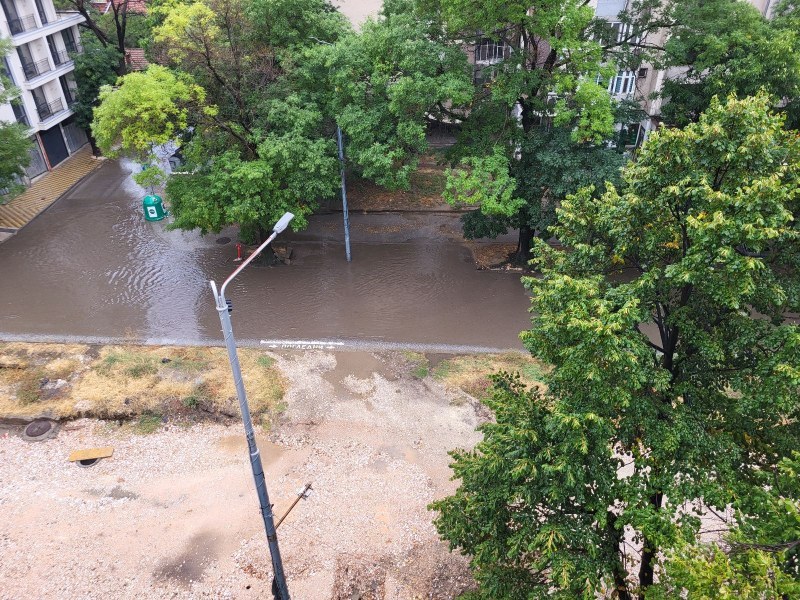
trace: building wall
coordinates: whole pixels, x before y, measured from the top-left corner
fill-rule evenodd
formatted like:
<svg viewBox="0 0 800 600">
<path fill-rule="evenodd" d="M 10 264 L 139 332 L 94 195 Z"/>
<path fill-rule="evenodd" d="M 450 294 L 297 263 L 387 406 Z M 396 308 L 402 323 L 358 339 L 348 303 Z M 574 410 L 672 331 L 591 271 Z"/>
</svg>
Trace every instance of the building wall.
<svg viewBox="0 0 800 600">
<path fill-rule="evenodd" d="M 76 143 L 86 136 L 74 132 L 70 124 L 73 113 L 70 107 L 75 98 L 74 64 L 71 56 L 80 51 L 78 25 L 85 19 L 76 12 L 57 12 L 51 0 L 0 0 L 0 36 L 11 40 L 14 48 L 6 57 L 4 66 L 6 73 L 21 93 L 18 99 L 0 106 L 0 120 L 7 122 L 19 122 L 27 126 L 28 132 L 35 144 L 32 164 L 28 171 L 29 179 L 34 177 L 51 168 L 57 164 L 60 153 L 50 154 L 42 142 L 43 134 L 49 141 L 49 145 L 52 149 L 55 132 L 62 138 L 69 155 L 77 151 Z"/>
<path fill-rule="evenodd" d="M 637 137 L 637 143 L 641 143 L 647 136 L 649 132 L 657 127 L 660 121 L 660 115 L 662 99 L 652 97 L 659 92 L 665 79 L 679 76 L 684 69 L 680 67 L 674 67 L 665 71 L 654 68 L 652 64 L 644 63 L 641 68 L 646 69 L 646 74 L 637 73 L 635 88 L 632 93 L 623 95 L 639 102 L 648 117 L 640 123 L 640 133 Z M 615 21 L 619 13 L 627 8 L 629 0 L 591 0 L 590 4 L 595 10 L 596 15 L 611 22 Z M 774 6 L 776 0 L 747 0 L 764 15 L 769 17 Z M 664 30 L 647 35 L 647 41 L 656 45 L 663 45 L 667 38 L 668 32 Z M 617 94 L 618 98 L 624 96 Z"/>
</svg>

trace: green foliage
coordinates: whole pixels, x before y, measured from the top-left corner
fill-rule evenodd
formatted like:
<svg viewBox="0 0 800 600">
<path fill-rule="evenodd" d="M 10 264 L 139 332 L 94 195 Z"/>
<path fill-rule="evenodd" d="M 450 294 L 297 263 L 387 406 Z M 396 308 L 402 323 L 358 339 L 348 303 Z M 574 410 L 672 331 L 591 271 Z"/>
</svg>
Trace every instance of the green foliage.
<svg viewBox="0 0 800 600">
<path fill-rule="evenodd" d="M 257 361 L 258 365 L 263 366 L 261 367 L 267 368 L 272 367 L 275 363 L 275 359 L 266 355 L 258 357 Z"/>
<path fill-rule="evenodd" d="M 142 435 L 148 435 L 156 432 L 161 426 L 163 417 L 160 413 L 144 412 L 138 419 L 135 425 L 135 432 Z"/>
<path fill-rule="evenodd" d="M 83 51 L 74 57 L 75 70 L 74 75 L 77 86 L 76 101 L 73 107 L 75 114 L 76 125 L 89 130 L 93 117 L 93 110 L 99 103 L 99 94 L 102 86 L 115 84 L 118 76 L 116 70 L 120 59 L 120 55 L 117 49 L 111 46 L 104 46 L 98 42 L 94 36 L 84 33 L 82 37 Z"/>
<path fill-rule="evenodd" d="M 21 381 L 17 384 L 16 394 L 17 400 L 20 404 L 25 405 L 32 404 L 42 399 L 42 385 L 46 378 L 44 370 L 39 368 L 27 370 Z"/>
<path fill-rule="evenodd" d="M 144 163 L 151 155 L 153 146 L 163 144 L 172 140 L 188 126 L 189 109 L 202 107 L 205 97 L 205 90 L 194 84 L 188 76 L 171 73 L 167 68 L 157 65 L 152 65 L 144 72 L 131 73 L 118 79 L 116 88 L 106 85 L 100 89 L 100 104 L 94 111 L 92 131 L 99 147 L 109 156 L 118 156 L 122 154 L 138 158 Z"/>
<path fill-rule="evenodd" d="M 337 165 L 334 140 L 312 137 L 314 125 L 319 121 L 320 115 L 291 98 L 285 102 L 273 102 L 267 123 L 274 123 L 273 131 L 265 136 L 257 148 L 255 157 L 249 160 L 242 159 L 237 151 L 229 151 L 210 158 L 205 165 L 196 165 L 192 174 L 173 176 L 167 184 L 167 193 L 172 202 L 176 226 L 188 229 L 198 227 L 203 231 L 217 231 L 230 223 L 252 223 L 264 230 L 270 230 L 273 223 L 287 211 L 295 213 L 292 228 L 299 229 L 306 227 L 308 216 L 316 205 L 316 199 L 333 195 L 337 185 Z"/>
<path fill-rule="evenodd" d="M 733 506 L 737 509 L 737 523 L 726 537 L 725 550 L 718 543 L 682 546 L 666 557 L 664 572 L 659 583 L 647 596 L 656 600 L 676 597 L 683 590 L 688 591 L 688 597 L 700 599 L 732 598 L 781 600 L 800 596 L 800 575 L 797 568 L 800 563 L 800 455 L 796 451 L 791 458 L 783 458 L 773 469 L 756 473 L 756 477 L 763 487 L 756 487 L 751 494 L 736 499 Z"/>
<path fill-rule="evenodd" d="M 796 20 L 794 2 L 782 2 L 774 19 L 767 19 L 752 5 L 734 0 L 715 0 L 711 2 L 696 0 L 683 0 L 674 4 L 672 15 L 677 24 L 671 30 L 661 62 L 665 66 L 688 66 L 678 76 L 665 79 L 661 95 L 668 99 L 662 109 L 662 115 L 666 123 L 681 125 L 695 121 L 708 106 L 714 94 L 723 97 L 733 93 L 740 97 L 753 95 L 763 88 L 771 95 L 776 103 L 789 99 L 784 108 L 791 128 L 800 125 L 800 111 L 797 103 L 800 98 L 800 29 Z"/>
<path fill-rule="evenodd" d="M 451 453 L 453 473 L 461 482 L 455 494 L 432 504 L 430 508 L 439 512 L 434 524 L 445 540 L 470 556 L 474 574 L 481 587 L 477 598 L 525 600 L 536 598 L 595 598 L 593 590 L 602 589 L 604 581 L 611 578 L 618 559 L 616 549 L 622 534 L 615 516 L 609 509 L 608 498 L 615 486 L 619 462 L 606 442 L 612 431 L 611 423 L 590 413 L 571 413 L 553 408 L 538 392 L 525 390 L 517 378 L 504 373 L 493 377 L 494 384 L 485 403 L 494 413 L 495 421 L 482 425 L 483 440 L 471 451 L 458 450 Z"/>
<path fill-rule="evenodd" d="M 0 199 L 0 204 L 12 198 L 24 189 L 19 182 L 31 160 L 29 152 L 33 144 L 26 135 L 27 128 L 21 124 L 0 122 L 0 189 L 7 191 Z M 0 103 L 10 102 L 19 96 L 19 91 L 4 73 L 0 73 Z M 0 38 L 0 57 L 5 56 L 13 50 L 13 46 L 9 40 Z"/>
<path fill-rule="evenodd" d="M 770 113 L 767 95 L 744 100 L 713 101 L 698 123 L 681 130 L 662 129 L 650 136 L 637 161 L 624 168 L 621 189 L 609 184 L 601 195 L 587 188 L 563 201 L 553 232 L 571 251 L 558 251 L 539 241 L 534 252 L 542 277 L 524 279 L 532 294 L 533 328 L 521 334 L 527 349 L 554 368 L 547 376 L 548 395 L 540 398 L 500 377 L 489 405 L 495 411 L 496 423 L 483 426 L 484 440 L 474 452 L 455 452 L 454 473 L 462 482 L 456 494 L 436 504 L 438 531 L 452 544 L 470 555 L 484 598 L 593 597 L 613 589 L 623 599 L 649 593 L 660 556 L 671 557 L 675 585 L 683 585 L 680 562 L 714 555 L 694 550 L 701 520 L 689 507 L 736 507 L 743 538 L 752 543 L 781 543 L 780 530 L 797 539 L 785 522 L 773 528 L 767 515 L 787 510 L 767 508 L 774 475 L 800 444 L 800 328 L 785 319 L 798 305 L 800 231 L 797 222 L 800 140 L 783 129 L 783 119 Z M 642 544 L 640 569 L 628 573 L 630 543 Z M 764 561 L 755 554 L 741 560 L 762 570 Z M 797 489 L 777 499 L 796 507 Z M 776 559 L 786 581 L 798 575 Z M 623 267 L 632 270 L 635 278 L 617 276 Z M 746 568 L 731 554 L 732 569 Z"/>
<path fill-rule="evenodd" d="M 116 373 L 135 379 L 150 375 L 155 375 L 158 371 L 159 365 L 157 359 L 151 356 L 137 353 L 125 352 L 114 352 L 107 354 L 97 367 L 97 372 L 102 375 L 107 377 L 111 377 Z"/>
<path fill-rule="evenodd" d="M 169 128 L 169 135 L 181 143 L 186 161 L 181 174 L 170 177 L 165 188 L 175 217 L 175 227 L 213 231 L 238 223 L 244 235 L 251 233 L 255 242 L 287 209 L 296 215 L 291 227 L 301 229 L 319 200 L 336 194 L 337 172 L 335 141 L 326 132 L 323 111 L 295 94 L 286 73 L 306 45 L 317 44 L 308 37 L 324 36 L 334 41 L 347 28 L 344 18 L 325 0 L 260 1 L 240 0 L 229 2 L 211 0 L 193 3 L 157 2 L 149 18 L 154 29 L 150 52 L 198 87 L 197 99 L 213 98 L 214 106 L 203 109 L 197 101 L 180 125 Z M 142 138 L 153 143 L 163 139 L 158 127 L 138 128 Z"/>
<path fill-rule="evenodd" d="M 154 193 L 154 189 L 162 186 L 166 183 L 167 177 L 165 173 L 158 167 L 152 165 L 148 165 L 139 172 L 134 174 L 133 178 L 136 183 L 141 186 L 148 189 L 150 193 Z"/>
<path fill-rule="evenodd" d="M 386 12 L 378 21 L 368 20 L 357 34 L 346 35 L 334 44 L 321 44 L 306 51 L 294 76 L 313 102 L 324 108 L 325 114 L 339 125 L 346 136 L 347 158 L 363 176 L 385 187 L 408 189 L 410 174 L 416 169 L 418 156 L 428 150 L 425 134 L 428 120 L 442 114 L 443 104 L 449 101 L 460 105 L 469 101 L 472 91 L 465 55 L 461 48 L 445 44 L 426 35 L 426 24 L 409 12 Z"/>
<path fill-rule="evenodd" d="M 613 181 L 622 160 L 607 143 L 614 133 L 615 104 L 604 87 L 594 82 L 598 75 L 608 76 L 616 70 L 610 53 L 592 32 L 596 25 L 591 7 L 579 0 L 561 0 L 534 8 L 500 1 L 477 3 L 471 0 L 442 0 L 438 2 L 421 2 L 416 11 L 440 27 L 451 44 L 498 42 L 506 46 L 505 54 L 489 66 L 477 66 L 478 82 L 469 105 L 460 111 L 455 106 L 449 115 L 459 120 L 457 145 L 447 153 L 457 168 L 451 172 L 447 198 L 452 204 L 479 203 L 480 213 L 465 216 L 465 234 L 471 237 L 496 235 L 514 227 L 520 230 L 518 258 L 526 262 L 533 234 L 547 236 L 555 205 L 564 197 L 561 193 L 574 193 L 586 177 L 584 158 L 598 165 L 591 182 L 602 184 L 609 176 Z M 551 161 L 545 147 L 557 145 L 564 161 Z M 540 184 L 544 178 L 560 181 L 559 190 Z M 506 173 L 500 176 L 501 160 L 506 162 Z M 577 173 L 570 171 L 579 164 Z"/>
<path fill-rule="evenodd" d="M 451 171 L 444 198 L 452 204 L 466 203 L 479 205 L 480 210 L 463 215 L 465 237 L 469 238 L 492 237 L 507 232 L 509 228 L 519 228 L 532 234 L 537 229 L 544 238 L 548 236 L 549 229 L 555 222 L 555 209 L 559 201 L 585 186 L 603 187 L 606 181 L 616 183 L 620 181 L 620 170 L 625 161 L 624 156 L 603 145 L 573 142 L 573 132 L 566 128 L 534 130 L 520 142 L 518 157 L 510 161 L 498 147 L 491 156 L 480 158 L 472 157 L 463 159 L 459 168 Z"/>
<path fill-rule="evenodd" d="M 24 189 L 19 182 L 31 160 L 30 153 L 32 142 L 27 136 L 27 128 L 23 125 L 15 123 L 0 123 L 0 189 L 7 190 L 7 194 L 0 201 L 9 199 Z"/>
</svg>

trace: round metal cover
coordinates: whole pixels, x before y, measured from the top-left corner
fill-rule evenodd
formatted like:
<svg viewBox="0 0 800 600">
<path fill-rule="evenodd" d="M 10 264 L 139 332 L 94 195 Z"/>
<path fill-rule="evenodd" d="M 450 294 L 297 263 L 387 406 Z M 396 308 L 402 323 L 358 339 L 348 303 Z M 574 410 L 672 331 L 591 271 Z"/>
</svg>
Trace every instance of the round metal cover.
<svg viewBox="0 0 800 600">
<path fill-rule="evenodd" d="M 37 419 L 26 426 L 21 437 L 29 441 L 40 441 L 51 437 L 55 432 L 56 424 L 54 421 L 47 419 Z"/>
<path fill-rule="evenodd" d="M 50 431 L 53 426 L 51 422 L 46 420 L 38 420 L 30 423 L 25 429 L 25 433 L 30 437 L 38 437 Z"/>
</svg>

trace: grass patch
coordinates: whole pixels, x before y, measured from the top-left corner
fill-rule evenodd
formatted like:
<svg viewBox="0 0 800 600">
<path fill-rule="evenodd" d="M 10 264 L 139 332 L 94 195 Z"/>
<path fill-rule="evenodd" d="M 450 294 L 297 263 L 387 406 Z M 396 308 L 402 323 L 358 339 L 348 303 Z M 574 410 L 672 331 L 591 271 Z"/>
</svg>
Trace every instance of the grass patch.
<svg viewBox="0 0 800 600">
<path fill-rule="evenodd" d="M 477 355 L 459 356 L 442 361 L 433 371 L 432 376 L 449 387 L 458 388 L 478 398 L 485 396 L 490 384 L 489 375 L 501 371 L 518 372 L 523 383 L 529 386 L 544 386 L 542 382 L 546 369 L 540 362 L 528 355 L 520 353 L 506 353 L 495 355 Z"/>
<path fill-rule="evenodd" d="M 43 369 L 34 369 L 32 370 L 26 370 L 24 376 L 19 382 L 16 393 L 19 402 L 23 405 L 28 405 L 38 402 L 42 396 L 42 382 L 45 377 Z"/>
<path fill-rule="evenodd" d="M 430 371 L 429 362 L 426 356 L 422 353 L 410 351 L 403 351 L 402 355 L 409 367 L 409 370 L 412 376 L 418 379 L 423 379 L 428 376 Z"/>
<path fill-rule="evenodd" d="M 202 404 L 207 404 L 211 401 L 212 391 L 207 383 L 202 382 L 194 386 L 192 393 L 182 399 L 182 404 L 189 409 L 198 409 Z"/>
<path fill-rule="evenodd" d="M 238 414 L 236 394 L 226 351 L 221 348 L 193 347 L 92 346 L 5 343 L 0 346 L 0 416 L 36 416 L 46 413 L 54 418 L 74 418 L 80 416 L 121 419 L 130 418 L 137 427 L 139 417 L 170 415 L 170 410 L 181 414 L 184 409 L 201 409 L 206 413 L 229 415 Z M 273 414 L 283 399 L 287 383 L 272 358 L 257 349 L 243 349 L 238 353 L 254 420 L 265 414 Z M 43 378 L 66 380 L 55 394 L 41 388 Z"/>
<path fill-rule="evenodd" d="M 141 353 L 126 351 L 108 353 L 101 361 L 101 363 L 96 369 L 99 374 L 108 377 L 116 375 L 121 375 L 134 378 L 140 378 L 157 373 L 159 368 L 159 362 L 156 357 Z"/>
<path fill-rule="evenodd" d="M 262 367 L 267 368 L 272 367 L 275 363 L 275 359 L 267 355 L 261 355 L 257 360 L 257 364 Z"/>
<path fill-rule="evenodd" d="M 151 434 L 158 430 L 162 423 L 163 415 L 156 413 L 147 412 L 140 415 L 135 425 L 135 431 L 140 434 L 144 435 Z"/>
</svg>

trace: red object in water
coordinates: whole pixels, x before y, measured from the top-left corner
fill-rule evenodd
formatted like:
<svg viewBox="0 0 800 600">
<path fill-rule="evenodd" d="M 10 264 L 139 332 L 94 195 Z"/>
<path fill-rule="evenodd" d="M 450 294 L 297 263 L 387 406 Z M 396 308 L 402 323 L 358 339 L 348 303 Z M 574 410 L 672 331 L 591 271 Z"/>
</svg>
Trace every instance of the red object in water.
<svg viewBox="0 0 800 600">
<path fill-rule="evenodd" d="M 241 242 L 236 244 L 237 252 L 237 258 L 233 261 L 238 262 L 243 260 L 242 253 L 242 246 Z"/>
</svg>

